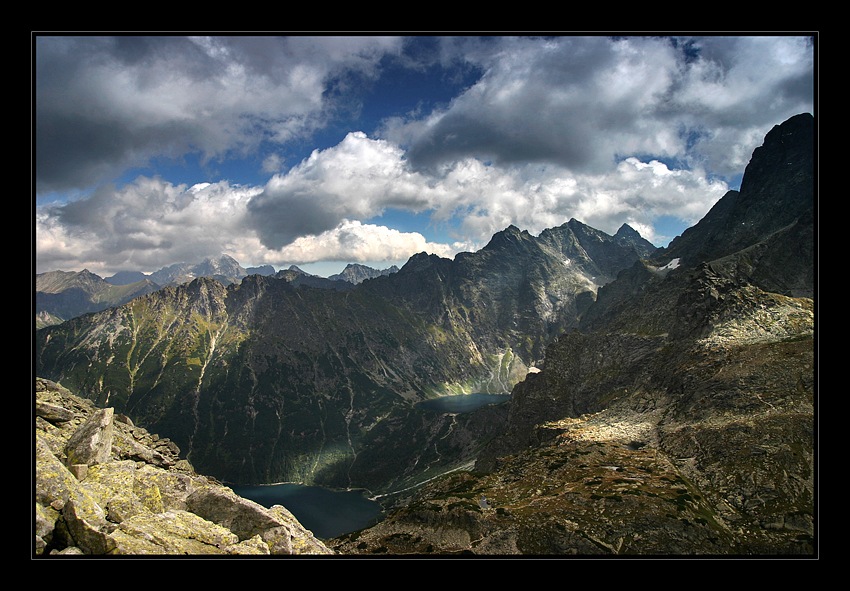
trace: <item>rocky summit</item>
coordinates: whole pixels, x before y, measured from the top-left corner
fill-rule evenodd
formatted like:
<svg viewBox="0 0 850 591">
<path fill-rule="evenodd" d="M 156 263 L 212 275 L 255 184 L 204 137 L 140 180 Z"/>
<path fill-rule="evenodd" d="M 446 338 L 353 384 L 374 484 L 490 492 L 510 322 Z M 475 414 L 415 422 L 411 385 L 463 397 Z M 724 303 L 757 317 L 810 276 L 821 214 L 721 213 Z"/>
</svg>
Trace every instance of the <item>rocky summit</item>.
<svg viewBox="0 0 850 591">
<path fill-rule="evenodd" d="M 332 550 L 306 530 L 288 510 L 281 506 L 265 507 L 236 495 L 232 490 L 213 479 L 197 474 L 189 462 L 179 458 L 179 450 L 173 442 L 134 425 L 128 417 L 115 413 L 113 408 L 98 408 L 54 382 L 35 379 L 35 556 L 72 555 L 118 556 L 127 555 L 266 555 L 334 554 Z"/>
</svg>

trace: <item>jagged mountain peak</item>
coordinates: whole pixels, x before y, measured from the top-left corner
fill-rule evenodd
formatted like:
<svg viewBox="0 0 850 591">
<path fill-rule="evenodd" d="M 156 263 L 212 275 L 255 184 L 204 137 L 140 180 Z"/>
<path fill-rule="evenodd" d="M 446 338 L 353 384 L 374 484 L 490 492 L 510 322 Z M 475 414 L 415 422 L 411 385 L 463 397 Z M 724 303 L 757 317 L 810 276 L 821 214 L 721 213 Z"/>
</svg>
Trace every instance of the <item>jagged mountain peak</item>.
<svg viewBox="0 0 850 591">
<path fill-rule="evenodd" d="M 649 257 L 657 251 L 657 247 L 653 244 L 641 236 L 639 232 L 627 224 L 623 223 L 614 236 L 615 240 L 622 244 L 627 244 L 634 248 L 639 255 L 643 258 Z"/>
<path fill-rule="evenodd" d="M 507 246 L 520 244 L 521 242 L 530 241 L 534 239 L 527 230 L 521 230 L 516 226 L 512 224 L 503 230 L 493 235 L 487 245 L 485 245 L 484 250 L 493 250 L 503 248 Z"/>
<path fill-rule="evenodd" d="M 690 266 L 727 256 L 766 239 L 771 235 L 791 225 L 813 207 L 815 180 L 813 175 L 814 165 L 814 120 L 812 114 L 804 113 L 793 117 L 771 129 L 761 146 L 755 149 L 743 175 L 740 191 L 729 190 L 698 223 L 670 242 L 667 248 L 659 249 L 654 258 L 661 266 L 678 257 L 683 265 Z"/>
<path fill-rule="evenodd" d="M 327 279 L 346 281 L 354 284 L 358 284 L 368 279 L 372 279 L 377 277 L 389 275 L 398 271 L 398 267 L 394 265 L 386 269 L 380 270 L 358 263 L 348 263 L 341 273 L 330 275 Z"/>
<path fill-rule="evenodd" d="M 302 270 L 302 269 L 295 265 L 290 265 L 290 267 L 286 270 L 293 272 L 303 275 L 308 275 L 308 273 Z"/>
<path fill-rule="evenodd" d="M 205 275 L 217 275 L 238 276 L 246 272 L 243 267 L 232 257 L 223 253 L 220 257 L 209 257 L 205 258 L 199 263 L 193 266 L 195 271 Z"/>
<path fill-rule="evenodd" d="M 434 254 L 430 254 L 424 251 L 412 255 L 399 271 L 400 274 L 406 274 L 418 271 L 436 264 L 441 260 L 449 260 Z"/>
<path fill-rule="evenodd" d="M 796 170 L 810 167 L 814 156 L 814 116 L 809 113 L 801 113 L 772 128 L 766 135 L 762 145 L 756 148 L 746 168 L 740 191 L 745 194 L 758 193 L 771 175 L 786 172 L 790 166 Z"/>
<path fill-rule="evenodd" d="M 36 275 L 36 290 L 45 293 L 57 293 L 70 288 L 77 288 L 89 293 L 102 288 L 106 283 L 101 277 L 91 272 L 87 268 L 80 271 L 51 271 Z"/>
<path fill-rule="evenodd" d="M 614 236 L 617 237 L 626 237 L 628 238 L 641 237 L 639 232 L 626 223 L 623 223 L 616 232 Z"/>
<path fill-rule="evenodd" d="M 217 257 L 207 257 L 196 263 L 177 263 L 163 268 L 151 274 L 149 279 L 162 286 L 175 283 L 185 283 L 201 276 L 214 277 L 226 284 L 238 282 L 249 274 L 235 259 L 228 255 L 223 254 Z"/>
</svg>

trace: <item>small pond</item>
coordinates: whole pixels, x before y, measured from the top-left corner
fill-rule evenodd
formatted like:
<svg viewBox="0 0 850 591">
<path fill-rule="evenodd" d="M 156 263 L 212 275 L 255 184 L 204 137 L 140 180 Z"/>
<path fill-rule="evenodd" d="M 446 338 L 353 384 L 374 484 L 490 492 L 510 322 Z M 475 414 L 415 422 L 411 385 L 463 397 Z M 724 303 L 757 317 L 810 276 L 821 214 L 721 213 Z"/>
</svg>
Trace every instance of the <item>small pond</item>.
<svg viewBox="0 0 850 591">
<path fill-rule="evenodd" d="M 483 406 L 502 403 L 510 400 L 510 394 L 496 394 L 475 393 L 467 395 L 446 396 L 425 401 L 418 403 L 416 407 L 437 412 L 462 413 L 472 411 Z"/>
</svg>

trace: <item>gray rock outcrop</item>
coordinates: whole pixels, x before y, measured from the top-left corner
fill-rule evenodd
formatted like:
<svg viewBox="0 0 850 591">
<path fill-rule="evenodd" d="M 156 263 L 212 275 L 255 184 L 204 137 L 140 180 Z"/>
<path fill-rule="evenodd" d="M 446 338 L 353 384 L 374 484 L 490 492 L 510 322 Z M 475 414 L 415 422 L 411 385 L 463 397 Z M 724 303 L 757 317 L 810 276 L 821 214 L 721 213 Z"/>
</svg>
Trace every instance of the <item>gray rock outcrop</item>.
<svg viewBox="0 0 850 591">
<path fill-rule="evenodd" d="M 267 508 L 237 495 L 229 488 L 210 478 L 197 474 L 189 462 L 179 459 L 179 448 L 169 440 L 150 433 L 108 408 L 100 409 L 52 381 L 35 378 L 35 469 L 34 556 L 43 557 L 55 555 L 330 555 L 335 554 L 282 506 Z"/>
</svg>

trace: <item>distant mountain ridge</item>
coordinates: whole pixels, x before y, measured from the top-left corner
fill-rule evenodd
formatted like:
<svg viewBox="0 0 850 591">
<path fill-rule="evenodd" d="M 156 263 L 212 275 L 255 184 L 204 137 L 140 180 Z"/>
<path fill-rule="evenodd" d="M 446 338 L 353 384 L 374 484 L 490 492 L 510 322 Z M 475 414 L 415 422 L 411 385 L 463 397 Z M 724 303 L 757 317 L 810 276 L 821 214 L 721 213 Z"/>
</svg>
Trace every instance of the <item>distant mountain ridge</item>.
<svg viewBox="0 0 850 591">
<path fill-rule="evenodd" d="M 37 275 L 35 279 L 35 327 L 40 328 L 88 313 L 99 311 L 126 303 L 139 296 L 159 290 L 159 286 L 148 279 L 144 279 L 124 285 L 113 285 L 87 270 L 76 272 L 53 271 Z"/>
<path fill-rule="evenodd" d="M 125 285 L 148 279 L 150 279 L 148 275 L 140 271 L 119 271 L 111 276 L 103 278 L 105 281 L 113 285 Z"/>
<path fill-rule="evenodd" d="M 210 277 L 227 285 L 239 282 L 249 275 L 274 276 L 276 270 L 270 265 L 244 268 L 232 257 L 223 254 L 217 258 L 206 258 L 198 263 L 179 263 L 170 265 L 150 274 L 137 271 L 120 271 L 109 277 L 103 278 L 87 270 L 78 272 L 50 271 L 36 276 L 35 328 L 39 328 L 59 323 L 83 314 L 99 311 L 126 303 L 134 298 L 159 289 L 165 286 L 186 283 L 200 277 Z M 397 266 L 381 270 L 358 264 L 349 264 L 343 272 L 325 279 L 305 272 L 293 265 L 286 271 L 279 272 L 278 276 L 286 279 L 296 285 L 302 284 L 331 289 L 348 289 L 347 284 L 357 284 L 366 279 L 397 272 Z M 345 281 L 346 285 L 341 284 L 336 281 Z"/>
<path fill-rule="evenodd" d="M 326 278 L 310 274 L 304 271 L 295 265 L 291 265 L 288 269 L 280 271 L 274 275 L 275 278 L 283 280 L 295 287 L 302 285 L 322 289 L 328 289 L 340 291 L 345 291 L 350 289 L 355 285 L 343 279 L 336 279 Z"/>
<path fill-rule="evenodd" d="M 149 275 L 139 271 L 120 271 L 104 279 L 109 283 L 116 285 L 125 285 L 145 279 L 150 279 L 162 286 L 174 283 L 184 283 L 200 276 L 220 277 L 226 283 L 236 282 L 245 276 L 255 274 L 267 276 L 274 275 L 275 271 L 271 265 L 243 268 L 235 259 L 223 254 L 219 259 L 207 258 L 196 264 L 179 263 L 165 267 Z"/>
<path fill-rule="evenodd" d="M 386 275 L 389 275 L 398 271 L 398 267 L 394 265 L 387 269 L 379 270 L 361 264 L 353 263 L 349 263 L 340 274 L 328 275 L 328 279 L 335 280 L 341 280 L 356 284 L 362 283 L 364 280 Z"/>
<path fill-rule="evenodd" d="M 197 264 L 180 263 L 168 266 L 151 274 L 149 279 L 162 286 L 186 283 L 199 277 L 211 277 L 225 284 L 237 283 L 249 273 L 234 259 L 226 254 L 216 258 L 206 258 Z"/>
</svg>

